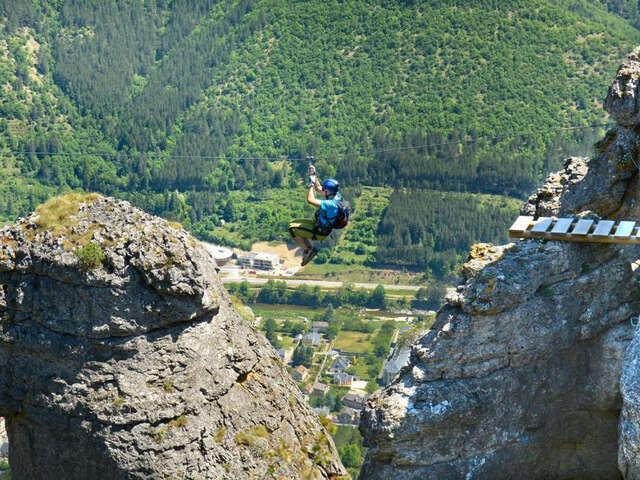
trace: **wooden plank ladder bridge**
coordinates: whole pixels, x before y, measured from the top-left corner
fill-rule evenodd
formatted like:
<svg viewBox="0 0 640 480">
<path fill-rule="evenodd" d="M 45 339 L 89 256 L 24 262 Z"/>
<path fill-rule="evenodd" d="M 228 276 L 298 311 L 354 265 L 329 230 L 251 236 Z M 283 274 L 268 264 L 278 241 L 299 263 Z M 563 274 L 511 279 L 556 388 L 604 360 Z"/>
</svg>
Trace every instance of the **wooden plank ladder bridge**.
<svg viewBox="0 0 640 480">
<path fill-rule="evenodd" d="M 595 220 L 591 219 L 542 217 L 536 219 L 532 216 L 519 216 L 509 230 L 509 238 L 533 238 L 577 242 L 607 243 L 640 244 L 640 226 L 634 221 Z"/>
</svg>

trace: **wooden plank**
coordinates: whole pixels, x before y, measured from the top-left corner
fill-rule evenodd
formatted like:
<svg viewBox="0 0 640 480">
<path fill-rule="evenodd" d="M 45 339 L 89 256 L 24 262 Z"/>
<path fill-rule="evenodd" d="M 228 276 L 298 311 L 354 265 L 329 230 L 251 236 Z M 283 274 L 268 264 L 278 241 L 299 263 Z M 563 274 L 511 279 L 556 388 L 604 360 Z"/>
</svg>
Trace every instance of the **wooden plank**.
<svg viewBox="0 0 640 480">
<path fill-rule="evenodd" d="M 532 222 L 534 217 L 532 216 L 519 216 L 510 228 L 508 233 L 511 235 L 524 233 Z"/>
<path fill-rule="evenodd" d="M 586 243 L 632 244 L 640 245 L 640 227 L 636 221 L 622 221 L 618 222 L 607 220 L 596 221 L 589 219 L 580 219 L 564 218 L 556 219 L 548 217 L 542 217 L 534 221 L 532 217 L 520 216 L 514 223 L 509 232 L 509 236 L 515 238 L 542 239 Z"/>
<path fill-rule="evenodd" d="M 615 232 L 614 237 L 630 237 L 636 222 L 634 221 L 621 221 L 618 225 Z"/>
<path fill-rule="evenodd" d="M 573 218 L 559 218 L 550 233 L 555 234 L 563 234 L 567 233 L 570 227 L 574 220 Z"/>
<path fill-rule="evenodd" d="M 598 222 L 593 233 L 594 236 L 608 236 L 613 228 L 615 221 L 606 220 L 602 220 Z"/>
<path fill-rule="evenodd" d="M 535 223 L 533 227 L 532 227 L 530 231 L 536 233 L 543 233 L 547 231 L 551 225 L 553 221 L 553 219 L 548 217 L 540 217 L 539 219 L 534 222 Z"/>
<path fill-rule="evenodd" d="M 590 219 L 582 219 L 577 222 L 574 228 L 570 233 L 570 235 L 587 235 L 594 221 Z"/>
</svg>

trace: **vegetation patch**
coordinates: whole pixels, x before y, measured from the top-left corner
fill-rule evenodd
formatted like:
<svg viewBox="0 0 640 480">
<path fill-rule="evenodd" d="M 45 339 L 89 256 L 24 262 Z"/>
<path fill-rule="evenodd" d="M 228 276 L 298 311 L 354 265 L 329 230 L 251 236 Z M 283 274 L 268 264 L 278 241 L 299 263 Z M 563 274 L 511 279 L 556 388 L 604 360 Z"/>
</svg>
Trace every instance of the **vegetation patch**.
<svg viewBox="0 0 640 480">
<path fill-rule="evenodd" d="M 359 432 L 357 427 L 339 425 L 331 434 L 344 466 L 346 467 L 353 478 L 357 478 L 359 470 L 368 449 L 363 444 L 363 439 Z"/>
<path fill-rule="evenodd" d="M 293 452 L 292 448 L 288 445 L 281 438 L 279 447 L 268 452 L 267 457 L 274 457 L 287 464 L 291 463 L 293 456 Z M 276 467 L 278 463 L 270 465 L 270 466 Z"/>
<path fill-rule="evenodd" d="M 175 389 L 174 385 L 172 380 L 168 379 L 169 380 L 165 380 L 162 385 L 162 388 L 165 392 L 170 393 L 174 391 Z"/>
<path fill-rule="evenodd" d="M 37 207 L 36 212 L 38 216 L 36 221 L 39 231 L 44 231 L 49 230 L 55 236 L 66 234 L 68 229 L 78 222 L 73 218 L 78 212 L 80 205 L 84 203 L 90 203 L 101 197 L 99 194 L 92 193 L 88 194 L 82 193 L 71 193 L 52 198 L 43 204 Z"/>
<path fill-rule="evenodd" d="M 221 443 L 223 441 L 224 437 L 226 434 L 226 430 L 224 427 L 220 427 L 216 432 L 214 436 L 214 439 L 217 443 Z"/>
<path fill-rule="evenodd" d="M 155 443 L 159 444 L 163 442 L 164 442 L 167 432 L 167 430 L 163 428 L 157 430 L 152 434 L 152 438 Z"/>
<path fill-rule="evenodd" d="M 173 419 L 168 423 L 168 429 L 172 428 L 183 427 L 187 425 L 188 421 L 187 417 L 184 415 L 180 415 L 180 416 Z"/>
<path fill-rule="evenodd" d="M 367 353 L 372 349 L 372 345 L 371 341 L 372 335 L 367 333 L 363 333 L 354 331 L 349 331 L 341 330 L 335 340 L 334 347 L 336 350 L 353 353 Z"/>
<path fill-rule="evenodd" d="M 104 260 L 106 259 L 106 255 L 101 246 L 94 242 L 89 242 L 89 243 L 74 251 L 74 252 L 78 259 L 83 270 L 87 271 L 95 269 L 103 265 Z"/>
<path fill-rule="evenodd" d="M 269 433 L 264 425 L 257 425 L 250 428 L 249 430 L 237 433 L 235 437 L 235 440 L 237 444 L 248 446 L 252 446 L 261 439 L 265 439 L 269 438 L 270 434 Z"/>
</svg>

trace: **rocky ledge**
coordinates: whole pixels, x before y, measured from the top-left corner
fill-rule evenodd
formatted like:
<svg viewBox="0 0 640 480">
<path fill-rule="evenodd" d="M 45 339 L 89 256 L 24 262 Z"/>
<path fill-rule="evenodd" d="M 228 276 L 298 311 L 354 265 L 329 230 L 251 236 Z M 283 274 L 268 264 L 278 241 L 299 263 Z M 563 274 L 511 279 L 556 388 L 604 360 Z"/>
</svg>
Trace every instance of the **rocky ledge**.
<svg viewBox="0 0 640 480">
<path fill-rule="evenodd" d="M 6 433 L 6 429 L 4 424 L 4 420 L 0 417 L 0 461 L 8 457 L 8 438 Z"/>
<path fill-rule="evenodd" d="M 400 372 L 392 384 L 369 399 L 361 418 L 360 429 L 370 447 L 361 474 L 361 479 L 571 479 L 640 479 L 640 335 L 629 320 L 640 313 L 637 267 L 640 257 L 639 247 L 526 240 L 499 247 L 485 246 L 478 248 L 463 269 L 463 283 L 448 298 L 431 331 L 412 347 L 410 364 Z M 562 171 L 552 174 L 522 209 L 524 215 L 586 216 L 640 220 L 638 172 L 640 145 L 640 110 L 639 99 L 640 53 L 636 50 L 621 67 L 604 104 L 617 124 L 597 146 L 598 154 L 593 158 L 569 158 Z"/>
<path fill-rule="evenodd" d="M 30 216 L 0 230 L 0 372 L 0 416 L 4 416 L 11 447 L 12 479 L 242 479 L 246 478 L 327 479 L 345 473 L 331 439 L 283 367 L 274 349 L 236 311 L 216 276 L 215 263 L 204 247 L 178 226 L 146 214 L 125 202 L 100 196 L 72 194 L 49 201 Z"/>
</svg>

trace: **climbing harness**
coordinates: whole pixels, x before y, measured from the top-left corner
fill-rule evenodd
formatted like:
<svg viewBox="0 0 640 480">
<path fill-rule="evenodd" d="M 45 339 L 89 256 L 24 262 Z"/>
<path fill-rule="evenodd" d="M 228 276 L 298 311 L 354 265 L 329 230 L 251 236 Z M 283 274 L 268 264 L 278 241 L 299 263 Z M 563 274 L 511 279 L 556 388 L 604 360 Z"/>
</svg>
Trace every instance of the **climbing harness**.
<svg viewBox="0 0 640 480">
<path fill-rule="evenodd" d="M 330 218 L 324 217 L 324 222 L 320 220 L 321 210 L 317 210 L 314 217 L 315 227 L 319 234 L 324 235 L 329 235 L 333 229 L 342 229 L 348 225 L 350 216 L 350 207 L 347 201 L 342 200 L 337 204 L 338 210 L 334 218 Z M 310 155 L 305 158 L 308 161 L 309 187 L 315 184 L 317 177 L 317 170 L 313 163 L 314 157 Z M 331 178 L 324 181 L 322 185 L 324 190 L 333 193 L 338 193 L 339 184 L 336 179 Z"/>
</svg>

